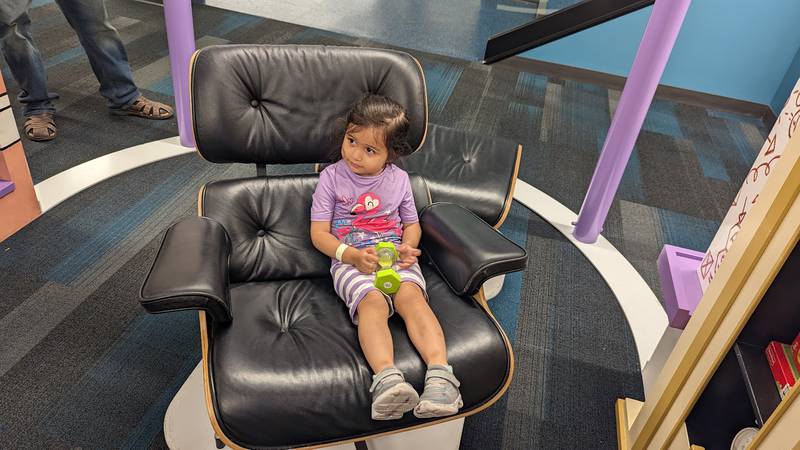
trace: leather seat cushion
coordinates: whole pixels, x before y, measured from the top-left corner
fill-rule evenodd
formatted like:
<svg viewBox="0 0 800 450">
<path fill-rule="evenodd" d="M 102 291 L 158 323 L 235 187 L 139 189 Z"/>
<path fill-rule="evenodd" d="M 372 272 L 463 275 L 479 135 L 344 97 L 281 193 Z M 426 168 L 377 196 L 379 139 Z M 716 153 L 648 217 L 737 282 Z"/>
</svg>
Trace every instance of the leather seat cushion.
<svg viewBox="0 0 800 450">
<path fill-rule="evenodd" d="M 249 282 L 231 286 L 232 323 L 223 325 L 208 322 L 210 335 L 209 360 L 218 420 L 227 436 L 247 448 L 285 448 L 332 442 L 400 429 L 423 421 L 408 413 L 399 421 L 373 421 L 370 417 L 371 395 L 368 391 L 371 381 L 371 371 L 360 349 L 356 328 L 350 321 L 346 309 L 333 290 L 330 277 L 281 281 Z M 477 408 L 491 399 L 504 386 L 510 367 L 509 356 L 499 326 L 473 299 L 456 296 L 428 264 L 422 264 L 432 308 L 442 325 L 447 343 L 449 360 L 462 384 L 463 412 Z M 406 375 L 408 381 L 421 393 L 423 387 L 425 365 L 407 337 L 403 320 L 396 314 L 390 320 L 396 364 Z"/>
</svg>

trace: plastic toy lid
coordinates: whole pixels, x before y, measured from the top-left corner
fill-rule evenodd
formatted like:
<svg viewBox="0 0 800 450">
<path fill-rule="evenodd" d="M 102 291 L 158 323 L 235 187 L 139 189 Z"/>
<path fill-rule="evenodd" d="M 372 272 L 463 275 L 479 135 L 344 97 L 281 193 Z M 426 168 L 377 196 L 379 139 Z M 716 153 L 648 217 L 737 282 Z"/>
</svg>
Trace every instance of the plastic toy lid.
<svg viewBox="0 0 800 450">
<path fill-rule="evenodd" d="M 747 447 L 753 440 L 759 431 L 759 428 L 749 427 L 744 428 L 737 433 L 734 438 L 731 445 L 731 450 L 745 450 Z"/>
</svg>

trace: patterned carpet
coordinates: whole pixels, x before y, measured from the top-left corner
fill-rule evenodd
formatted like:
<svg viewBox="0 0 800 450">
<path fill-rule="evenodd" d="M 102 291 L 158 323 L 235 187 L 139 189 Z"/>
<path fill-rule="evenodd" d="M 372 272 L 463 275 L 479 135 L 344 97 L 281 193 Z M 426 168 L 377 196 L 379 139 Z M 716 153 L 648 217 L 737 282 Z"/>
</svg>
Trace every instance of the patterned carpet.
<svg viewBox="0 0 800 450">
<path fill-rule="evenodd" d="M 212 165 L 191 154 L 134 170 L 77 195 L 0 245 L 0 448 L 165 448 L 161 419 L 170 400 L 200 356 L 195 313 L 147 316 L 136 303 L 138 288 L 154 256 L 162 231 L 179 217 L 194 213 L 197 189 L 208 180 L 253 175 L 253 168 L 236 165 Z M 582 255 L 548 224 L 516 203 L 501 231 L 528 249 L 531 256 L 528 271 L 508 277 L 503 292 L 490 304 L 514 342 L 518 372 L 502 401 L 466 421 L 462 449 L 613 448 L 615 444 L 613 401 L 619 397 L 643 397 L 635 346 L 623 315 L 610 290 Z M 632 263 L 655 291 L 659 293 L 655 259 L 664 243 L 699 249 L 706 247 L 770 127 L 757 118 L 658 99 L 653 104 L 603 233 Z M 524 145 L 520 177 L 578 212 L 620 92 L 598 86 L 411 50 L 421 60 L 428 82 L 431 122 L 465 130 L 514 139 Z M 109 116 L 81 49 L 53 2 L 34 2 L 34 35 L 47 62 L 51 90 L 59 92 L 59 140 L 46 144 L 24 143 L 33 175 L 38 182 L 71 166 L 126 147 L 177 134 L 175 121 L 153 122 Z M 125 42 L 136 80 L 147 96 L 170 102 L 172 93 L 161 7 L 127 0 L 109 0 L 108 9 Z M 383 46 L 374 42 L 197 5 L 194 12 L 198 47 L 219 43 L 294 43 Z M 18 90 L 4 67 L 4 75 L 13 96 Z M 270 167 L 271 172 L 310 169 Z"/>
</svg>

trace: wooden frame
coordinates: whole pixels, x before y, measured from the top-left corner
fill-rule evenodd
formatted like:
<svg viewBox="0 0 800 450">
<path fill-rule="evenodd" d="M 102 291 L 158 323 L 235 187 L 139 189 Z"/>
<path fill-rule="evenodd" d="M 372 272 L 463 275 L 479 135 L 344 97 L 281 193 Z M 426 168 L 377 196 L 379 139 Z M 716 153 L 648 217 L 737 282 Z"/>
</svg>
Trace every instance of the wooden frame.
<svg viewBox="0 0 800 450">
<path fill-rule="evenodd" d="M 797 242 L 800 231 L 800 168 L 800 134 L 796 134 L 789 142 L 779 164 L 772 168 L 772 173 L 760 196 L 759 203 L 755 205 L 726 257 L 726 262 L 717 273 L 668 359 L 640 413 L 628 431 L 627 449 L 669 448 L 703 390 L 753 312 Z M 785 405 L 774 421 L 780 421 L 784 411 L 793 418 L 797 415 L 797 405 Z M 775 423 L 761 431 L 757 439 L 765 439 L 772 434 L 770 428 L 779 426 Z M 794 391 L 790 401 L 799 395 Z"/>
<path fill-rule="evenodd" d="M 513 201 L 513 197 L 517 178 L 518 176 L 521 160 L 521 156 L 523 147 L 522 144 L 518 144 L 514 167 L 510 185 L 509 186 L 507 195 L 503 211 L 497 222 L 493 227 L 498 230 L 506 219 Z"/>
<path fill-rule="evenodd" d="M 774 448 L 789 448 L 796 449 L 800 448 L 800 433 L 798 433 L 797 426 L 800 422 L 800 384 L 796 384 L 771 415 L 751 444 L 751 448 L 757 448 L 762 447 L 767 449 Z"/>
</svg>

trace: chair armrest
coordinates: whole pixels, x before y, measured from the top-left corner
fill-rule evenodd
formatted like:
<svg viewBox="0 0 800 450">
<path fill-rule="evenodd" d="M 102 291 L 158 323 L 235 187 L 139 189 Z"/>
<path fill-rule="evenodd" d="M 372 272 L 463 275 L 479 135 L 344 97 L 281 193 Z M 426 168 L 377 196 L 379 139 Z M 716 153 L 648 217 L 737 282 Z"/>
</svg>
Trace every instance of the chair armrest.
<svg viewBox="0 0 800 450">
<path fill-rule="evenodd" d="M 167 230 L 152 267 L 141 289 L 140 296 L 140 303 L 149 313 L 156 313 L 195 309 L 206 310 L 216 322 L 231 322 L 228 273 L 228 264 L 231 244 L 225 229 L 218 222 L 202 217 L 187 217 L 173 225 Z"/>
<path fill-rule="evenodd" d="M 486 280 L 495 276 L 524 269 L 527 262 L 527 252 L 497 231 L 469 210 L 453 203 L 434 203 L 423 210 L 420 216 L 422 231 L 421 246 L 423 253 L 427 255 L 452 290 L 459 295 L 475 295 Z"/>
</svg>

